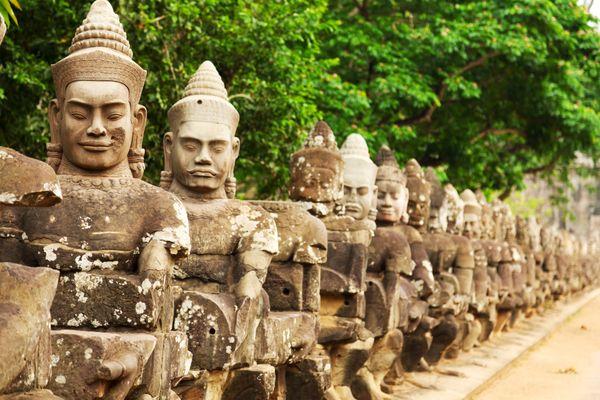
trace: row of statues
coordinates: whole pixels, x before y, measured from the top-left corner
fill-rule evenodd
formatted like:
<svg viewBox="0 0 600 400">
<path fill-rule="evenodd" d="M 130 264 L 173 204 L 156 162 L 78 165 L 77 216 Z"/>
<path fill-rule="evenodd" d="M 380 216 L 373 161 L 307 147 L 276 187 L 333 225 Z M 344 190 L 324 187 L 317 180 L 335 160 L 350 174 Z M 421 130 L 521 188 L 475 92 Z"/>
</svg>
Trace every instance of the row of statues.
<svg viewBox="0 0 600 400">
<path fill-rule="evenodd" d="M 146 72 L 135 62 L 123 28 L 108 0 L 96 0 L 74 37 L 67 56 L 51 67 L 57 96 L 50 104 L 48 115 L 51 131 L 47 164 L 0 147 L 0 399 L 209 399 L 360 399 L 392 399 L 411 371 L 432 370 L 443 358 L 453 358 L 547 307 L 553 302 L 597 283 L 599 244 L 541 226 L 536 218 L 515 217 L 502 201 L 488 202 L 482 193 L 441 184 L 434 171 L 411 160 L 401 169 L 392 150 L 383 145 L 373 163 L 364 137 L 352 133 L 339 149 L 330 126 L 318 121 L 299 151 L 291 155 L 289 201 L 236 201 L 235 163 L 241 146 L 235 132 L 240 118 L 213 63 L 204 61 L 185 87 L 183 96 L 168 112 L 170 131 L 164 135 L 164 167 L 159 188 L 141 180 L 144 170 L 143 136 L 148 111 L 140 103 Z"/>
</svg>

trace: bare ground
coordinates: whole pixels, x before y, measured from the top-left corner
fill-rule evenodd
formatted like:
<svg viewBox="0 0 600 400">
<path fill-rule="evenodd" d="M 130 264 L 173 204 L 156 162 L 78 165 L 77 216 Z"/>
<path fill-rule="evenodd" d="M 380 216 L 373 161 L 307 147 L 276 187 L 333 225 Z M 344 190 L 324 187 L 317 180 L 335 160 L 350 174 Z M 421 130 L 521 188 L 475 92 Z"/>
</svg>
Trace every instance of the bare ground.
<svg viewBox="0 0 600 400">
<path fill-rule="evenodd" d="M 600 400 L 600 296 L 597 296 L 565 322 L 557 330 L 495 378 L 487 388 L 471 399 L 477 400 L 514 400 L 518 399 L 535 400 Z"/>
</svg>

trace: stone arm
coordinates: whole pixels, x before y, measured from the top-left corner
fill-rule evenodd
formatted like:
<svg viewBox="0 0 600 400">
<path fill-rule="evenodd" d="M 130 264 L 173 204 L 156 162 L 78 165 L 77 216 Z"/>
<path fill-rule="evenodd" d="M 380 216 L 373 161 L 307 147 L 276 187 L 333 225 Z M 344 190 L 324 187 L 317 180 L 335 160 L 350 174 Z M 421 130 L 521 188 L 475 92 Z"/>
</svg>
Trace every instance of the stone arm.
<svg viewBox="0 0 600 400">
<path fill-rule="evenodd" d="M 434 290 L 435 285 L 431 263 L 430 262 L 424 245 L 422 241 L 415 241 L 410 244 L 412 258 L 415 263 L 415 267 L 412 275 L 413 279 L 422 280 L 424 284 L 422 291 L 425 296 L 430 295 Z"/>
<path fill-rule="evenodd" d="M 148 279 L 149 281 L 154 282 L 158 281 L 165 287 L 167 277 L 171 276 L 173 269 L 175 263 L 173 257 L 165 246 L 163 242 L 157 239 L 153 239 L 145 246 L 140 255 L 138 263 L 138 272 L 142 280 Z"/>
<path fill-rule="evenodd" d="M 261 295 L 262 286 L 265 281 L 268 269 L 271 262 L 272 256 L 269 252 L 261 250 L 250 250 L 241 252 L 237 256 L 237 270 L 234 278 L 235 280 L 233 288 L 233 292 L 237 298 L 245 297 L 256 298 Z"/>
</svg>

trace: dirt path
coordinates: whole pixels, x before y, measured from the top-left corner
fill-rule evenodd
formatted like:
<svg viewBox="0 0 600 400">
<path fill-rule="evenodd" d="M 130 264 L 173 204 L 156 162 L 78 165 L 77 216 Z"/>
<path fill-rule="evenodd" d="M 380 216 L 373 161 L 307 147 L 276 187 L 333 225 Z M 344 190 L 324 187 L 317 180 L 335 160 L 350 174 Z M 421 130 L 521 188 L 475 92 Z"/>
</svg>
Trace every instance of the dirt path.
<svg viewBox="0 0 600 400">
<path fill-rule="evenodd" d="M 600 296 L 597 296 L 564 324 L 545 341 L 525 355 L 498 378 L 485 390 L 472 399 L 476 400 L 514 400 L 518 399 L 533 400 L 600 400 Z"/>
</svg>

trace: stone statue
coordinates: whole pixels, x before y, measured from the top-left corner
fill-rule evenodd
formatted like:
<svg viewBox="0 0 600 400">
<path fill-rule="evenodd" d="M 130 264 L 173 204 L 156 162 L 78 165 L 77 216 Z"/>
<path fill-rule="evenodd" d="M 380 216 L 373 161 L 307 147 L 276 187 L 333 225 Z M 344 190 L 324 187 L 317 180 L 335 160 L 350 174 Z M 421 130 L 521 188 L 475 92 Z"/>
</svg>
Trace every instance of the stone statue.
<svg viewBox="0 0 600 400">
<path fill-rule="evenodd" d="M 327 229 L 328 241 L 327 262 L 322 266 L 320 292 L 321 299 L 319 344 L 322 354 L 328 357 L 331 363 L 331 387 L 325 394 L 325 399 L 355 399 L 350 388 L 356 374 L 366 362 L 373 343 L 373 336 L 364 326 L 367 253 L 375 223 L 367 218 L 359 220 L 344 214 L 344 161 L 335 141 L 335 137 L 330 127 L 323 121 L 318 121 L 309 134 L 302 148 L 291 156 L 291 176 L 290 199 L 301 203 L 309 212 L 321 218 Z M 362 185 L 361 181 L 355 179 L 349 189 L 349 194 L 353 185 Z M 352 205 L 357 212 L 359 203 Z M 365 215 L 359 211 L 356 216 Z"/>
<path fill-rule="evenodd" d="M 536 261 L 535 254 L 532 248 L 532 241 L 530 229 L 530 226 L 526 218 L 517 215 L 516 220 L 516 237 L 517 243 L 520 248 L 523 258 L 522 264 L 523 268 L 523 278 L 525 282 L 524 297 L 524 313 L 527 318 L 532 316 L 539 304 L 537 303 L 538 297 L 536 294 L 539 282 L 536 277 Z"/>
<path fill-rule="evenodd" d="M 377 228 L 369 250 L 369 260 L 367 280 L 367 306 L 366 323 L 368 328 L 378 337 L 373 348 L 373 352 L 367 364 L 374 371 L 372 380 L 356 381 L 353 387 L 359 398 L 384 399 L 393 394 L 395 388 L 403 379 L 402 353 L 404 342 L 404 334 L 412 334 L 419 328 L 422 318 L 426 317 L 427 303 L 419 299 L 418 289 L 412 279 L 415 264 L 411 257 L 411 248 L 402 228 L 399 224 L 407 219 L 406 211 L 408 199 L 408 191 L 406 187 L 406 178 L 400 169 L 393 153 L 387 146 L 382 146 L 377 155 L 376 163 L 378 167 L 376 181 L 378 191 L 376 220 Z"/>
<path fill-rule="evenodd" d="M 400 353 L 402 346 L 402 332 L 398 329 L 401 297 L 404 293 L 400 283 L 399 264 L 389 263 L 384 254 L 379 254 L 380 260 L 373 260 L 373 249 L 375 238 L 369 247 L 369 265 L 367 270 L 365 295 L 366 301 L 365 326 L 375 337 L 375 341 L 365 365 L 358 370 L 356 377 L 352 383 L 352 391 L 354 396 L 360 399 L 391 399 L 392 397 L 382 391 L 383 382 L 393 363 Z M 357 221 L 367 221 L 374 199 L 377 195 L 377 189 L 375 185 L 378 169 L 370 158 L 366 141 L 358 134 L 351 134 L 346 140 L 341 148 L 341 153 L 344 163 L 344 202 L 346 213 Z M 409 257 L 403 261 L 410 261 Z"/>
<path fill-rule="evenodd" d="M 430 261 L 435 261 L 436 286 L 440 288 L 438 296 L 431 296 L 429 300 L 430 306 L 429 316 L 434 318 L 436 322 L 431 332 L 433 337 L 426 356 L 427 364 L 435 364 L 444 356 L 455 356 L 460 348 L 467 332 L 467 316 L 468 298 L 471 288 L 473 261 L 471 248 L 467 239 L 459 236 L 456 226 L 462 227 L 462 206 L 458 194 L 452 196 L 445 187 L 443 195 L 438 187 L 436 191 L 436 205 L 441 205 L 440 210 L 434 212 L 439 222 L 434 221 L 432 231 L 428 234 L 429 217 L 431 209 L 431 183 L 427 181 L 424 172 L 415 160 L 410 160 L 406 167 L 409 190 L 411 194 L 408 211 L 413 216 L 408 222 L 421 233 Z M 440 229 L 446 225 L 446 233 Z M 447 221 L 439 220 L 446 215 Z M 459 210 L 460 214 L 453 211 Z"/>
<path fill-rule="evenodd" d="M 489 267 L 485 242 L 482 240 L 484 227 L 483 219 L 484 207 L 473 191 L 467 189 L 461 193 L 461 198 L 464 204 L 464 222 L 463 235 L 471 240 L 471 244 L 474 252 L 474 259 L 475 265 L 473 278 L 474 290 L 470 310 L 481 327 L 481 334 L 478 338 L 479 341 L 487 340 L 491 334 L 496 321 L 496 303 L 494 297 L 490 295 L 491 288 L 492 284 L 491 277 L 488 272 Z M 486 220 L 485 224 L 489 224 L 489 206 L 486 211 Z"/>
<path fill-rule="evenodd" d="M 272 388 L 243 385 L 249 375 L 273 377 L 274 372 L 270 366 L 255 366 L 255 347 L 258 326 L 268 312 L 268 302 L 262 288 L 273 256 L 278 252 L 277 230 L 272 217 L 261 207 L 229 198 L 226 182 L 233 176 L 233 168 L 239 152 L 239 140 L 235 135 L 239 119 L 239 113 L 228 100 L 225 86 L 214 65 L 209 61 L 204 61 L 187 85 L 182 99 L 172 106 L 168 114 L 171 131 L 164 138 L 165 169 L 161 184 L 183 201 L 190 222 L 191 254 L 175 266 L 175 283 L 183 290 L 175 305 L 175 329 L 187 332 L 192 359 L 192 371 L 210 371 L 186 385 L 186 391 L 196 391 L 205 387 L 204 399 L 236 398 L 243 393 L 258 399 L 269 395 Z"/>
<path fill-rule="evenodd" d="M 343 214 L 342 202 L 343 198 L 343 162 L 335 141 L 335 137 L 330 127 L 323 121 L 318 121 L 309 135 L 303 148 L 293 154 L 290 162 L 291 172 L 290 199 L 303 203 L 312 214 L 322 217 L 332 214 Z"/>
<path fill-rule="evenodd" d="M 146 72 L 132 60 L 132 52 L 118 17 L 107 0 L 97 0 L 92 5 L 86 18 L 76 32 L 67 56 L 51 67 L 58 98 L 51 102 L 48 114 L 51 128 L 51 141 L 48 146 L 48 161 L 57 171 L 63 196 L 62 203 L 46 208 L 16 208 L 12 226 L 20 239 L 19 243 L 3 253 L 3 257 L 20 258 L 19 262 L 34 267 L 45 267 L 60 271 L 58 289 L 51 309 L 52 327 L 53 372 L 49 387 L 56 395 L 81 399 L 92 399 L 101 396 L 122 399 L 135 391 L 136 396 L 169 397 L 171 382 L 186 374 L 187 353 L 184 333 L 172 331 L 172 294 L 170 280 L 175 259 L 185 255 L 189 249 L 188 223 L 184 207 L 174 196 L 139 179 L 143 171 L 143 152 L 141 146 L 146 120 L 146 109 L 139 103 Z"/>
<path fill-rule="evenodd" d="M 49 391 L 39 390 L 47 385 L 51 371 L 50 320 L 50 310 L 58 282 L 58 272 L 48 268 L 34 268 L 12 263 L 0 261 L 0 343 L 2 343 L 2 352 L 0 356 L 0 394 L 22 393 L 32 399 L 51 399 L 55 398 Z M 24 156 L 8 148 L 0 147 L 0 214 L 4 221 L 8 220 L 8 208 L 13 206 L 46 207 L 54 205 L 61 201 L 62 196 L 55 173 L 47 164 Z M 19 239 L 15 236 L 15 232 L 4 224 L 0 229 L 0 236 L 5 238 L 6 243 L 11 241 L 16 245 Z"/>
<path fill-rule="evenodd" d="M 543 270 L 544 253 L 541 241 L 541 226 L 535 216 L 530 216 L 527 220 L 527 228 L 530 240 L 530 248 L 534 258 L 535 264 L 536 288 L 535 292 L 537 309 L 536 312 L 539 314 L 543 314 L 546 303 L 550 300 L 551 292 L 551 278 L 548 273 Z"/>
</svg>

